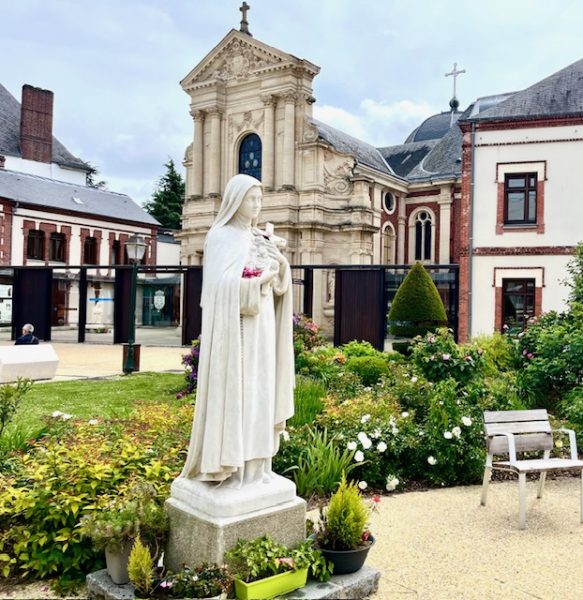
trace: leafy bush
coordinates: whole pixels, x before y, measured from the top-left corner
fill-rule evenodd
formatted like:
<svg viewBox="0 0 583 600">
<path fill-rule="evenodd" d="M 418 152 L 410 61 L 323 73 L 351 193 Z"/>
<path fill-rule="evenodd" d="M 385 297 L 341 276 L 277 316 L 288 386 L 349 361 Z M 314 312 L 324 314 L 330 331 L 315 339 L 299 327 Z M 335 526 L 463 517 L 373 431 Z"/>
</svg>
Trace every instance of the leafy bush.
<svg viewBox="0 0 583 600">
<path fill-rule="evenodd" d="M 346 362 L 346 356 L 338 349 L 330 345 L 325 346 L 319 346 L 310 351 L 302 352 L 296 357 L 296 373 L 318 379 L 327 385 L 343 371 L 343 367 Z"/>
<path fill-rule="evenodd" d="M 482 427 L 482 411 L 478 405 L 469 403 L 466 396 L 460 392 L 458 384 L 454 380 L 450 379 L 436 383 L 429 399 L 429 410 L 426 420 L 420 425 L 419 434 L 424 440 L 418 447 L 418 460 L 426 478 L 435 483 L 449 484 L 473 482 L 479 480 L 483 470 L 485 455 Z"/>
<path fill-rule="evenodd" d="M 583 451 L 583 386 L 574 389 L 567 393 L 558 408 L 560 415 L 568 420 L 568 426 L 575 431 L 577 439 L 577 444 L 579 451 Z"/>
<path fill-rule="evenodd" d="M 322 383 L 314 379 L 308 377 L 298 376 L 296 379 L 296 386 L 294 392 L 294 416 L 288 421 L 288 425 L 294 427 L 300 427 L 305 424 L 313 423 L 316 416 L 322 412 L 324 405 L 322 400 L 326 392 L 325 388 Z"/>
<path fill-rule="evenodd" d="M 438 291 L 431 277 L 421 263 L 416 263 L 411 269 L 399 287 L 392 303 L 388 316 L 391 334 L 399 336 L 410 337 L 417 335 L 423 335 L 428 331 L 447 324 L 447 317 L 444 306 Z"/>
<path fill-rule="evenodd" d="M 150 404 L 136 406 L 131 418 L 126 420 L 111 420 L 100 425 L 96 421 L 76 422 L 57 419 L 49 426 L 48 433 L 28 450 L 14 459 L 12 473 L 0 474 L 0 570 L 6 576 L 26 575 L 38 578 L 54 576 L 79 577 L 101 565 L 102 557 L 87 538 L 82 537 L 78 524 L 83 516 L 107 507 L 113 499 L 127 492 L 136 480 L 152 483 L 160 498 L 168 496 L 170 484 L 180 471 L 183 463 L 183 449 L 188 446 L 192 420 L 192 406 L 187 405 L 179 408 Z"/>
<path fill-rule="evenodd" d="M 135 542 L 130 553 L 128 563 L 128 572 L 130 581 L 134 586 L 136 590 L 142 597 L 150 594 L 153 588 L 154 578 L 154 569 L 153 560 L 148 547 L 144 545 L 138 537 Z"/>
<path fill-rule="evenodd" d="M 472 339 L 470 344 L 477 349 L 481 349 L 483 361 L 483 371 L 486 376 L 496 376 L 502 372 L 508 372 L 514 370 L 517 364 L 515 347 L 511 338 L 507 335 L 503 335 L 498 332 L 488 336 L 479 336 Z"/>
<path fill-rule="evenodd" d="M 358 341 L 354 340 L 341 346 L 340 349 L 347 358 L 371 356 L 381 356 L 382 358 L 383 353 L 374 348 L 368 341 Z"/>
<path fill-rule="evenodd" d="M 332 496 L 326 510 L 321 510 L 320 521 L 316 530 L 316 539 L 320 547 L 333 550 L 353 550 L 362 544 L 364 535 L 367 530 L 367 521 L 370 513 L 363 503 L 356 482 L 347 483 L 345 476 L 343 477 L 337 490 Z"/>
<path fill-rule="evenodd" d="M 371 386 L 375 384 L 389 373 L 389 369 L 387 361 L 383 358 L 372 356 L 356 356 L 349 359 L 346 364 L 347 370 L 357 374 L 360 378 L 364 386 Z"/>
<path fill-rule="evenodd" d="M 325 581 L 330 578 L 331 569 L 319 551 L 313 548 L 312 541 L 308 539 L 293 550 L 272 540 L 268 534 L 262 537 L 247 541 L 239 539 L 236 545 L 225 553 L 225 558 L 231 566 L 237 577 L 248 583 L 291 570 L 309 569 L 311 575 L 321 581 Z"/>
<path fill-rule="evenodd" d="M 9 384 L 0 385 L 0 438 L 5 429 L 12 420 L 17 411 L 24 396 L 30 389 L 33 384 L 31 380 L 19 378 L 14 386 Z"/>
<path fill-rule="evenodd" d="M 472 346 L 461 346 L 455 343 L 451 330 L 442 328 L 433 333 L 427 333 L 424 338 L 415 340 L 411 357 L 416 368 L 430 381 L 435 382 L 442 381 L 450 377 L 461 383 L 466 383 L 482 373 L 483 359 L 483 349 Z"/>
<path fill-rule="evenodd" d="M 543 406 L 554 412 L 555 407 L 562 397 L 576 387 L 583 384 L 583 310 L 583 303 L 573 302 L 569 312 L 563 313 L 550 312 L 530 321 L 526 330 L 519 335 L 517 349 L 520 366 L 518 372 L 518 380 L 522 395 L 529 406 Z"/>
</svg>

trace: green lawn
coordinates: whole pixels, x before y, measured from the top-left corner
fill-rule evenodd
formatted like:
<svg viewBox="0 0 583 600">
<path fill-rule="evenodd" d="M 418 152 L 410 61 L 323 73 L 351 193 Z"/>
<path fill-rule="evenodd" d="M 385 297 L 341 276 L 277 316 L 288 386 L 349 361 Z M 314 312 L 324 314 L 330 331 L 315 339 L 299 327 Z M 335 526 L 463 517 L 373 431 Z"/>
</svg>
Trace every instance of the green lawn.
<svg viewBox="0 0 583 600">
<path fill-rule="evenodd" d="M 175 397 L 176 393 L 182 390 L 185 385 L 183 374 L 149 373 L 135 373 L 130 376 L 122 376 L 112 379 L 81 380 L 65 382 L 36 383 L 24 398 L 14 420 L 14 424 L 39 429 L 42 425 L 42 419 L 56 411 L 71 414 L 75 418 L 89 419 L 103 417 L 118 417 L 126 415 L 131 408 L 132 403 L 137 400 L 152 402 L 166 401 L 180 403 Z"/>
</svg>

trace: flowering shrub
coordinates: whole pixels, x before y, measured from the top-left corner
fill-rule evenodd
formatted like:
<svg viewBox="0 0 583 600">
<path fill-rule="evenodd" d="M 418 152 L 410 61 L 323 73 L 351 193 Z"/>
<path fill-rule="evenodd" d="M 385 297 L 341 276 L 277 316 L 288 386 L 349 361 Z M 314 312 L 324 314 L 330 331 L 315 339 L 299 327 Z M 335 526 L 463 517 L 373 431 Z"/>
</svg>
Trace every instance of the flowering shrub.
<svg viewBox="0 0 583 600">
<path fill-rule="evenodd" d="M 418 434 L 424 439 L 417 449 L 419 466 L 424 466 L 423 475 L 432 482 L 449 484 L 474 482 L 478 480 L 483 471 L 485 452 L 482 428 L 482 410 L 475 404 L 470 404 L 459 390 L 457 383 L 451 379 L 435 384 L 430 399 L 430 406 L 426 420 L 420 424 Z"/>
<path fill-rule="evenodd" d="M 303 352 L 311 350 L 316 347 L 326 344 L 326 339 L 320 333 L 320 327 L 309 317 L 302 314 L 294 313 L 293 318 L 293 337 L 294 353 L 296 357 Z"/>
<path fill-rule="evenodd" d="M 185 367 L 185 371 L 186 387 L 184 391 L 177 396 L 182 397 L 183 393 L 190 394 L 196 390 L 198 379 L 198 370 L 200 351 L 200 338 L 193 341 L 189 353 L 182 356 L 182 363 Z"/>
<path fill-rule="evenodd" d="M 553 411 L 561 398 L 574 388 L 583 384 L 583 303 L 573 302 L 569 311 L 565 313 L 548 312 L 537 319 L 531 319 L 526 330 L 517 336 L 517 351 L 520 367 L 518 371 L 518 381 L 521 393 L 529 406 L 544 406 Z"/>
<path fill-rule="evenodd" d="M 450 377 L 461 383 L 466 383 L 476 376 L 481 374 L 483 363 L 483 349 L 471 346 L 462 346 L 455 343 L 451 330 L 440 328 L 436 332 L 426 334 L 424 338 L 417 338 L 412 350 L 411 358 L 414 364 L 427 379 L 434 382 L 442 381 Z"/>
<path fill-rule="evenodd" d="M 389 370 L 387 361 L 382 358 L 374 356 L 356 356 L 349 359 L 346 364 L 346 369 L 358 375 L 364 386 L 370 386 L 375 384 L 383 377 L 388 376 Z"/>
</svg>

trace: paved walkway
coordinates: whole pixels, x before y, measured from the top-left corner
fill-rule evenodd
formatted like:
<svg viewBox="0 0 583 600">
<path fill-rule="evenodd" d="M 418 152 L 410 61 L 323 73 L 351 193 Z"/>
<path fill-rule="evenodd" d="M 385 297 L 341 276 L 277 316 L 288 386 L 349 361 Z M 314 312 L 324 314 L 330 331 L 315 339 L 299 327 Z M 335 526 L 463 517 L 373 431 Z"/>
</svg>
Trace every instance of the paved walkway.
<svg viewBox="0 0 583 600">
<path fill-rule="evenodd" d="M 59 364 L 54 381 L 88 378 L 107 377 L 121 374 L 123 370 L 123 349 L 122 345 L 98 344 L 58 343 L 52 344 L 59 358 Z M 176 347 L 155 347 L 142 345 L 140 354 L 140 371 L 171 371 L 182 372 L 181 356 L 188 352 L 188 348 Z M 0 344 L 1 345 L 9 345 L 13 343 L 8 341 Z"/>
</svg>

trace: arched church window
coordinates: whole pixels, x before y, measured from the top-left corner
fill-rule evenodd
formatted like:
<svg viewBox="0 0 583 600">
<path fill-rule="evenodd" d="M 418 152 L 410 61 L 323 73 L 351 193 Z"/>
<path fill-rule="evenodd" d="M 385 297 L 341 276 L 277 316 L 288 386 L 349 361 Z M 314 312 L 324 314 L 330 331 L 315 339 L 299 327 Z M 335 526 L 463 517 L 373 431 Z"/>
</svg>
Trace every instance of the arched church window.
<svg viewBox="0 0 583 600">
<path fill-rule="evenodd" d="M 386 223 L 382 231 L 382 250 L 381 261 L 385 264 L 394 264 L 395 262 L 396 238 L 394 229 L 390 223 Z"/>
<path fill-rule="evenodd" d="M 259 180 L 261 180 L 262 157 L 262 145 L 261 140 L 257 134 L 251 133 L 242 140 L 239 151 L 239 173 L 246 174 L 254 177 Z"/>
<path fill-rule="evenodd" d="M 415 222 L 415 260 L 420 261 L 431 261 L 432 229 L 432 221 L 430 213 L 426 211 L 421 211 L 416 215 Z"/>
</svg>

